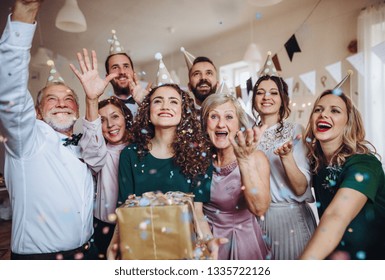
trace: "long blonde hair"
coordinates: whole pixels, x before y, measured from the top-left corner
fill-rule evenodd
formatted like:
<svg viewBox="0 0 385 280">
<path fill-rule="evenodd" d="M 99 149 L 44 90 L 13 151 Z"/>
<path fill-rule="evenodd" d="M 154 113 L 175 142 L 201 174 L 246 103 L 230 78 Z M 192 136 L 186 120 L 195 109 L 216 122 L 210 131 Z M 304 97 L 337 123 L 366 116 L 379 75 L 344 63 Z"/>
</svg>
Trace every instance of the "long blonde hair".
<svg viewBox="0 0 385 280">
<path fill-rule="evenodd" d="M 321 98 L 329 94 L 333 94 L 333 90 L 326 90 L 315 101 L 312 111 L 310 115 L 308 124 L 305 131 L 304 140 L 308 150 L 307 156 L 312 163 L 313 172 L 319 171 L 323 166 L 330 165 L 335 165 L 342 166 L 345 162 L 347 158 L 355 154 L 377 154 L 374 146 L 369 141 L 365 140 L 365 131 L 360 113 L 354 105 L 349 97 L 343 93 L 336 95 L 343 100 L 346 106 L 348 119 L 342 135 L 342 143 L 338 149 L 334 153 L 329 163 L 327 161 L 319 142 L 314 136 L 313 129 L 312 115 Z"/>
</svg>

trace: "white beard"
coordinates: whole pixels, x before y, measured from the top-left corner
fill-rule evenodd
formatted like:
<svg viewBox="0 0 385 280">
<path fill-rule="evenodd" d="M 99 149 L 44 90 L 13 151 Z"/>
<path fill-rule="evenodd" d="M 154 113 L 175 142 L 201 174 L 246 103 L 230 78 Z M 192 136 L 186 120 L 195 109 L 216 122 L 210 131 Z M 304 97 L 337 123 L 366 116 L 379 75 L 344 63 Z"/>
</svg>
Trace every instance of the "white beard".
<svg viewBox="0 0 385 280">
<path fill-rule="evenodd" d="M 43 120 L 49 125 L 56 131 L 61 132 L 66 132 L 73 129 L 73 127 L 77 119 L 76 114 L 73 110 L 66 109 L 64 110 L 52 109 L 43 116 Z M 55 114 L 58 113 L 61 112 L 64 114 Z"/>
</svg>

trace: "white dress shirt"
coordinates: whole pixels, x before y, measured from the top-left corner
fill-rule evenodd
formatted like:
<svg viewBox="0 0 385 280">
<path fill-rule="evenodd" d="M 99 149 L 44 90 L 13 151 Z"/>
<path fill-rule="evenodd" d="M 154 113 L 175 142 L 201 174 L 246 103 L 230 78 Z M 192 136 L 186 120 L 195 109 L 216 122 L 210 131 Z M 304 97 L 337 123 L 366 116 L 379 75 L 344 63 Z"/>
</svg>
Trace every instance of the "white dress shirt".
<svg viewBox="0 0 385 280">
<path fill-rule="evenodd" d="M 75 249 L 89 240 L 93 233 L 93 223 L 92 218 L 94 185 L 91 170 L 79 158 L 80 152 L 79 148 L 63 146 L 63 140 L 64 135 L 57 132 L 43 121 L 37 120 L 33 100 L 27 88 L 29 72 L 30 49 L 36 25 L 17 22 L 12 22 L 8 16 L 7 24 L 0 41 L 0 124 L 1 134 L 8 139 L 5 144 L 5 180 L 10 196 L 13 213 L 11 247 L 13 253 L 26 254 L 50 253 Z"/>
</svg>

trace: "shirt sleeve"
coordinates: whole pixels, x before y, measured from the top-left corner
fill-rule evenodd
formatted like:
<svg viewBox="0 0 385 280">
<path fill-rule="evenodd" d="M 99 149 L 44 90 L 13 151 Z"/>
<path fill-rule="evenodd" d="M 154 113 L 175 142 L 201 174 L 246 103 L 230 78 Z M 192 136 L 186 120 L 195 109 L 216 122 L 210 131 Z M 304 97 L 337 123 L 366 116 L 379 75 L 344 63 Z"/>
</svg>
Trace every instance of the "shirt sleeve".
<svg viewBox="0 0 385 280">
<path fill-rule="evenodd" d="M 0 40 L 0 112 L 1 132 L 6 139 L 5 146 L 9 154 L 17 158 L 28 155 L 35 152 L 34 146 L 37 143 L 36 138 L 37 122 L 33 99 L 28 89 L 30 50 L 34 33 L 36 28 L 36 24 L 29 24 L 15 21 L 11 21 L 9 15 L 5 29 Z"/>
<path fill-rule="evenodd" d="M 106 162 L 107 152 L 107 148 L 105 140 L 102 133 L 101 119 L 100 116 L 92 122 L 88 121 L 83 117 L 83 134 L 79 142 L 79 146 L 81 147 L 82 157 L 86 164 L 91 167 L 91 168 L 96 174 L 102 169 Z"/>
<path fill-rule="evenodd" d="M 350 188 L 360 192 L 366 196 L 373 202 L 375 202 L 378 189 L 381 183 L 381 178 L 383 178 L 383 172 L 381 164 L 374 156 L 368 155 L 356 155 L 348 159 L 345 164 L 342 171 L 339 179 L 340 183 L 340 188 Z"/>
</svg>

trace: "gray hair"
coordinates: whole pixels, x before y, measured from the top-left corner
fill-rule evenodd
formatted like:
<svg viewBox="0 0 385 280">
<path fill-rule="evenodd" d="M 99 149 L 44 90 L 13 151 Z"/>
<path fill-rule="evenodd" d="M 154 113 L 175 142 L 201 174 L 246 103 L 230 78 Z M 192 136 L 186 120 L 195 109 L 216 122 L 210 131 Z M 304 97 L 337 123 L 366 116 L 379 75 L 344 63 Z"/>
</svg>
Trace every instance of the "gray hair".
<svg viewBox="0 0 385 280">
<path fill-rule="evenodd" d="M 72 93 L 75 98 L 76 103 L 79 108 L 79 100 L 78 96 L 75 91 L 71 88 L 70 88 L 65 84 L 61 82 L 54 82 L 47 85 L 38 92 L 36 102 L 35 108 L 38 109 L 40 109 L 41 104 L 44 94 L 45 90 L 51 86 L 56 85 L 62 85 L 67 87 Z"/>
<path fill-rule="evenodd" d="M 239 102 L 236 97 L 230 94 L 218 94 L 214 94 L 210 95 L 206 98 L 202 104 L 201 113 L 201 122 L 204 133 L 207 128 L 207 122 L 209 113 L 215 108 L 219 106 L 228 102 L 231 102 L 234 106 L 236 110 L 236 114 L 239 120 L 239 125 L 241 129 L 241 127 L 248 128 L 250 124 L 246 113 Z"/>
</svg>

